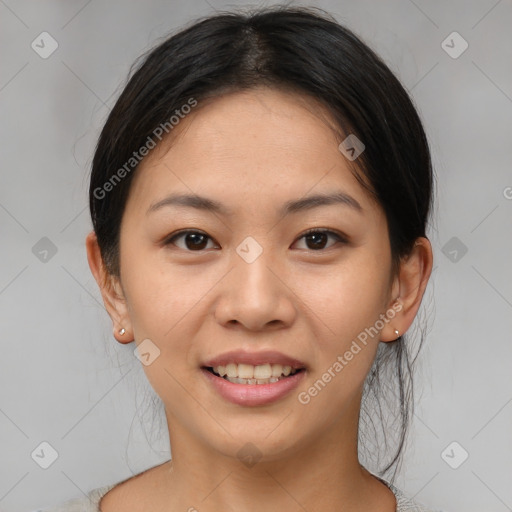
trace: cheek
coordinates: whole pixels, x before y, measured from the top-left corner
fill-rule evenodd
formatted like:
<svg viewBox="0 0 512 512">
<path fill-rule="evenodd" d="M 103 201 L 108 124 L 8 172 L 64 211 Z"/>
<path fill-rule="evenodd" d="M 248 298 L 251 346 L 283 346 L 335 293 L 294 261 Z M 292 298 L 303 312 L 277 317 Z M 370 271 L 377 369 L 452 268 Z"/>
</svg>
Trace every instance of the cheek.
<svg viewBox="0 0 512 512">
<path fill-rule="evenodd" d="M 148 338 L 156 344 L 160 351 L 160 362 L 165 361 L 166 366 L 172 367 L 173 372 L 187 372 L 187 366 L 196 365 L 195 342 L 200 336 L 199 331 L 208 320 L 208 301 L 220 279 L 229 269 L 211 266 L 211 270 L 202 265 L 181 265 L 172 263 L 161 256 L 155 257 L 155 252 L 149 251 L 145 253 L 140 249 L 133 248 L 132 256 L 125 263 L 124 288 L 129 301 L 129 312 L 132 325 L 137 342 Z M 153 370 L 147 366 L 148 371 Z"/>
<path fill-rule="evenodd" d="M 372 254 L 360 254 L 358 258 L 346 262 L 324 278 L 305 279 L 302 291 L 303 297 L 307 297 L 308 305 L 313 313 L 307 313 L 315 330 L 315 363 L 311 369 L 312 374 L 308 384 L 300 389 L 298 397 L 300 403 L 308 407 L 312 417 L 330 418 L 334 421 L 349 408 L 354 407 L 356 411 L 363 384 L 374 360 L 380 339 L 379 332 L 375 330 L 376 323 L 383 309 L 389 274 Z"/>
<path fill-rule="evenodd" d="M 141 264 L 135 267 L 137 271 L 126 277 L 126 294 L 129 298 L 129 311 L 135 338 L 139 344 L 148 338 L 156 347 L 149 345 L 151 351 L 159 355 L 148 364 L 141 364 L 150 384 L 166 404 L 171 404 L 174 409 L 187 407 L 187 394 L 183 392 L 182 382 L 186 382 L 186 375 L 193 360 L 193 341 L 196 337 L 198 303 L 208 290 L 208 282 L 192 282 L 189 276 L 178 270 L 164 273 L 156 266 Z M 197 316 L 191 321 L 193 313 Z"/>
<path fill-rule="evenodd" d="M 133 226 L 121 233 L 121 266 L 123 283 L 127 298 L 130 316 L 137 340 L 147 338 L 158 340 L 163 340 L 166 332 L 167 334 L 184 314 L 184 310 L 190 309 L 192 301 L 197 300 L 195 288 L 188 280 L 189 276 L 180 266 L 172 266 L 161 261 L 161 250 L 154 248 L 144 234 L 141 226 L 132 221 Z"/>
<path fill-rule="evenodd" d="M 369 251 L 360 250 L 338 264 L 308 272 L 297 273 L 294 277 L 294 291 L 306 306 L 304 313 L 311 318 L 317 328 L 316 336 L 318 340 L 323 340 L 334 348 L 341 348 L 352 341 L 360 332 L 374 324 L 382 311 L 385 301 L 389 277 L 388 268 Z"/>
<path fill-rule="evenodd" d="M 139 266 L 136 273 L 127 280 L 126 292 L 130 299 L 130 313 L 134 330 L 137 338 L 146 337 L 152 337 L 156 340 L 171 340 L 176 332 L 180 332 L 188 325 L 186 317 L 194 308 L 208 289 L 208 279 L 191 279 L 188 274 L 178 269 L 165 273 L 156 267 L 148 266 Z"/>
</svg>

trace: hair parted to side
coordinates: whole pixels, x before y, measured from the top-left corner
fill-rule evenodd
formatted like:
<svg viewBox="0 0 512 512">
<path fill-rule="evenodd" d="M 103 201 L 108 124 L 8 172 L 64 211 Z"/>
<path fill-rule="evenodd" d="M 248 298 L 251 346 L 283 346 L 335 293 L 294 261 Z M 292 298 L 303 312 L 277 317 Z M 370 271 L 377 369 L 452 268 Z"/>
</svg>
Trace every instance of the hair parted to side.
<svg viewBox="0 0 512 512">
<path fill-rule="evenodd" d="M 342 138 L 352 133 L 365 144 L 365 150 L 352 165 L 355 177 L 382 207 L 387 218 L 394 273 L 398 270 L 401 258 L 409 254 L 417 237 L 425 237 L 432 202 L 433 172 L 427 139 L 419 116 L 408 93 L 384 62 L 350 30 L 340 24 L 326 12 L 317 8 L 275 6 L 243 12 L 225 12 L 200 19 L 165 40 L 142 57 L 108 117 L 99 138 L 93 160 L 89 191 L 90 211 L 93 225 L 107 270 L 114 276 L 120 276 L 119 239 L 121 221 L 137 162 L 132 162 L 131 169 L 126 167 L 134 152 L 145 145 L 158 126 L 168 123 L 172 116 L 193 98 L 201 108 L 201 101 L 226 93 L 244 90 L 263 85 L 309 96 L 327 109 L 336 123 Z M 390 415 L 398 424 L 391 433 L 396 439 L 383 466 L 375 470 L 382 475 L 393 469 L 395 477 L 403 450 L 414 403 L 412 371 L 415 360 L 407 336 L 401 336 L 398 341 L 380 344 L 376 359 L 366 381 L 360 421 L 367 435 L 360 428 L 360 441 L 375 440 L 378 428 L 373 419 L 376 414 L 383 420 L 380 394 L 390 390 L 396 404 L 390 407 Z M 98 193 L 121 168 L 127 170 L 107 193 Z M 390 434 L 381 422 L 384 439 Z M 423 332 L 418 351 L 423 343 Z"/>
</svg>

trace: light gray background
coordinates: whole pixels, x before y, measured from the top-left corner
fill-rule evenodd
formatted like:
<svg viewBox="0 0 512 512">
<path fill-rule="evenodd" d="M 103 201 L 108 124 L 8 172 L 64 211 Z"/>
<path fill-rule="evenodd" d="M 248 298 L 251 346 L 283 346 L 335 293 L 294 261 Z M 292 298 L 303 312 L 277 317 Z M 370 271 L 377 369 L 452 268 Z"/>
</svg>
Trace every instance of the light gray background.
<svg viewBox="0 0 512 512">
<path fill-rule="evenodd" d="M 96 138 L 135 58 L 162 37 L 198 16 L 247 3 L 210 0 L 171 1 L 28 1 L 0 0 L 1 73 L 0 78 L 1 162 L 0 215 L 0 307 L 2 355 L 0 359 L 0 511 L 29 511 L 79 496 L 93 488 L 118 481 L 168 459 L 168 445 L 158 439 L 158 420 L 152 427 L 151 391 L 138 361 L 133 355 L 134 344 L 120 346 L 111 335 L 111 324 L 86 261 L 84 239 L 91 227 L 87 207 L 87 179 Z M 512 156 L 510 135 L 512 131 L 512 4 L 510 0 L 450 1 L 375 0 L 355 1 L 327 0 L 310 3 L 326 9 L 364 38 L 387 62 L 412 94 L 429 134 L 438 181 L 435 221 L 429 232 L 435 251 L 435 267 L 422 310 L 429 319 L 430 333 L 418 376 L 418 406 L 412 429 L 412 438 L 398 484 L 418 500 L 446 511 L 497 512 L 512 510 L 512 267 Z M 43 60 L 30 45 L 45 30 L 59 43 L 56 52 Z M 60 455 L 48 469 L 42 469 L 30 455 L 46 440 Z M 458 469 L 452 469 L 440 455 L 455 440 L 470 456 Z M 452 58 L 441 45 L 456 30 L 470 46 L 457 58 Z M 147 430 L 157 432 L 148 441 L 135 412 L 146 409 Z M 43 236 L 51 240 L 58 252 L 45 254 Z M 461 448 L 447 451 L 451 464 L 460 460 Z M 459 39 L 449 44 L 460 50 Z"/>
</svg>

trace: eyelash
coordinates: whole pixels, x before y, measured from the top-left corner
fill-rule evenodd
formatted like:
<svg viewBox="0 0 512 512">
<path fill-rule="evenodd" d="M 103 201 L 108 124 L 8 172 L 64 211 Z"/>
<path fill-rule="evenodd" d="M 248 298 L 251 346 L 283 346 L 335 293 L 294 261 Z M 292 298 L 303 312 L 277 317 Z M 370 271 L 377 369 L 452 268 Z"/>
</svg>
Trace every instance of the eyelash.
<svg viewBox="0 0 512 512">
<path fill-rule="evenodd" d="M 344 244 L 348 243 L 348 239 L 343 234 L 327 229 L 313 228 L 306 231 L 299 236 L 296 240 L 299 240 L 311 234 L 324 234 L 329 235 L 333 237 L 339 242 Z M 171 245 L 175 240 L 188 234 L 197 234 L 206 236 L 208 239 L 213 240 L 213 239 L 203 232 L 198 230 L 184 230 L 173 234 L 166 238 L 163 243 L 164 246 Z M 320 249 L 316 250 L 310 249 L 311 252 L 321 252 L 331 248 L 332 246 L 325 249 Z M 204 252 L 204 249 L 198 250 L 196 251 L 187 249 L 183 249 L 184 251 L 189 252 Z"/>
</svg>

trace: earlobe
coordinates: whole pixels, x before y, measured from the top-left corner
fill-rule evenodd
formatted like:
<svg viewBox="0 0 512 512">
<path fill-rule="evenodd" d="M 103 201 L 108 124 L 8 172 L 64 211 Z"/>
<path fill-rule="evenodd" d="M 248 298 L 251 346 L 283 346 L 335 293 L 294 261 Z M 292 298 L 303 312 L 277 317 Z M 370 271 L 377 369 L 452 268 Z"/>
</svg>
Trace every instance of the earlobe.
<svg viewBox="0 0 512 512">
<path fill-rule="evenodd" d="M 128 343 L 134 340 L 131 331 L 131 324 L 123 291 L 118 278 L 108 273 L 102 257 L 95 232 L 93 231 L 86 236 L 86 249 L 89 266 L 100 290 L 105 307 L 113 323 L 113 334 L 116 340 L 121 343 Z"/>
<path fill-rule="evenodd" d="M 403 309 L 403 305 L 399 296 L 394 301 L 392 305 L 386 310 L 385 316 L 388 321 L 385 325 L 381 332 L 381 342 L 388 342 L 395 341 L 399 340 L 403 332 L 399 331 L 400 319 L 399 314 Z"/>
<path fill-rule="evenodd" d="M 395 315 L 383 329 L 381 333 L 381 341 L 386 342 L 394 341 L 405 333 L 410 327 L 417 313 L 432 271 L 433 257 L 430 241 L 425 237 L 419 237 L 416 241 L 410 254 L 401 261 L 399 272 L 394 284 L 394 289 L 398 289 L 401 297 L 391 306 L 395 311 Z M 395 331 L 399 331 L 398 336 Z M 395 306 L 399 303 L 399 307 Z"/>
</svg>

